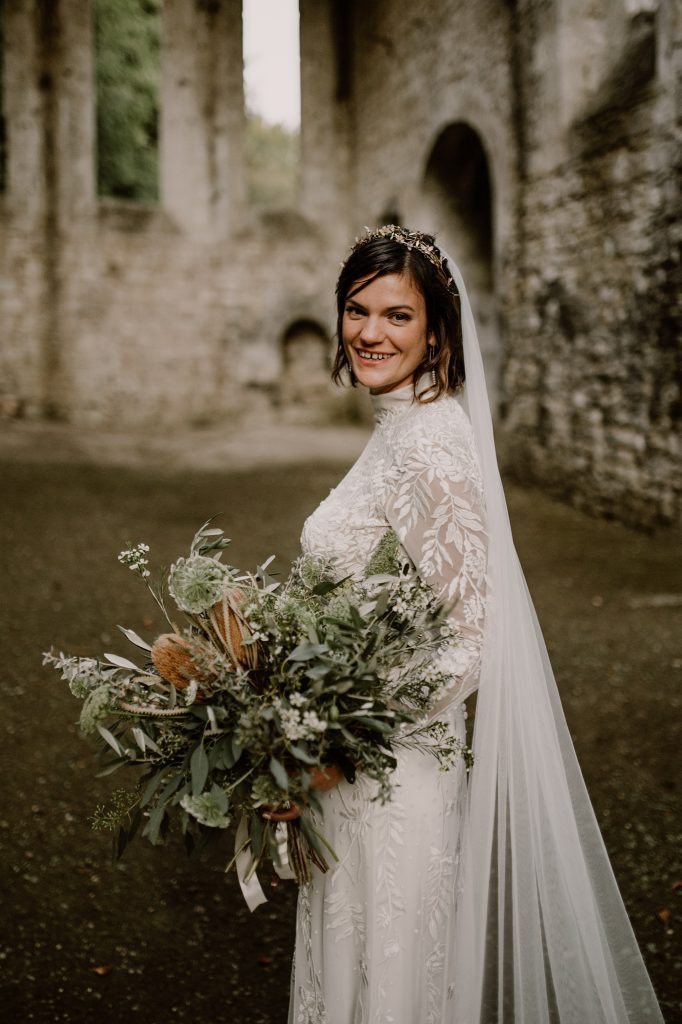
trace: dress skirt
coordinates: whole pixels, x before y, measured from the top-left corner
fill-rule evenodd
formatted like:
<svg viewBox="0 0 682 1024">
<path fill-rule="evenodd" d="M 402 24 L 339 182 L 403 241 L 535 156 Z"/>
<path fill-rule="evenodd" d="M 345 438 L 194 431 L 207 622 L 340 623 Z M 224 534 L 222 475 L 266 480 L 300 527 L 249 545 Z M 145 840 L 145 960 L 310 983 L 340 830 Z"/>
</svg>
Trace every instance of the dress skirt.
<svg viewBox="0 0 682 1024">
<path fill-rule="evenodd" d="M 344 781 L 322 796 L 324 815 L 323 830 L 338 857 L 324 874 L 314 869 L 313 882 L 299 891 L 289 1024 L 443 1024 L 452 995 L 444 971 L 448 936 L 452 934 L 461 826 L 466 792 L 466 771 L 462 760 L 445 772 L 431 754 L 405 749 L 399 753 L 392 799 L 384 805 L 372 799 L 377 786 L 359 774 L 354 785 Z M 442 717 L 462 742 L 465 736 L 465 711 L 461 704 Z"/>
</svg>

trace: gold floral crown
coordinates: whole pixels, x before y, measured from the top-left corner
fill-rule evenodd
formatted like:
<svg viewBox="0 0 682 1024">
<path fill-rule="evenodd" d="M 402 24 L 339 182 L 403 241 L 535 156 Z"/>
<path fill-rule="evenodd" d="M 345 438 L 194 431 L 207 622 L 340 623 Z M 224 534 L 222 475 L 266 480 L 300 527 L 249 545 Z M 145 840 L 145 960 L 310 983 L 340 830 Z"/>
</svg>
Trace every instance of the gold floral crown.
<svg viewBox="0 0 682 1024">
<path fill-rule="evenodd" d="M 408 229 L 398 225 L 389 224 L 373 230 L 366 226 L 364 235 L 356 239 L 341 266 L 343 268 L 354 253 L 369 242 L 378 239 L 386 238 L 405 246 L 409 250 L 416 249 L 424 255 L 443 275 L 449 290 L 457 295 L 457 289 L 444 257 L 436 245 L 428 241 L 426 235 L 419 231 Z"/>
</svg>

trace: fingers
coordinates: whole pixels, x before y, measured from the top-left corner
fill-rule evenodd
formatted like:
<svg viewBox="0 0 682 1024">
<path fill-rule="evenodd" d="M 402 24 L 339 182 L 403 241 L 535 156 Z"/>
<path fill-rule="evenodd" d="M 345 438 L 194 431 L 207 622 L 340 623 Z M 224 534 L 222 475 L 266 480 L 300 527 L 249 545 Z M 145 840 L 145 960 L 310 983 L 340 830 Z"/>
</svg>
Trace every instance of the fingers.
<svg viewBox="0 0 682 1024">
<path fill-rule="evenodd" d="M 292 821 L 300 816 L 300 809 L 297 804 L 292 802 L 288 805 L 278 805 L 263 811 L 262 816 L 265 820 L 277 822 L 285 822 Z"/>
</svg>

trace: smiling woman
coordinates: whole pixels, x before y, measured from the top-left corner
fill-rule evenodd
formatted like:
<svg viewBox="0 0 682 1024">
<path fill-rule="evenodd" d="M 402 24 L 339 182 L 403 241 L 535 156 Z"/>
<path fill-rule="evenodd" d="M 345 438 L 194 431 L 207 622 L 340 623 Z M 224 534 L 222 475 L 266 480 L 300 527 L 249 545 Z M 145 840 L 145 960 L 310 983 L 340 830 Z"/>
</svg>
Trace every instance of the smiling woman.
<svg viewBox="0 0 682 1024">
<path fill-rule="evenodd" d="M 341 271 L 336 290 L 338 347 L 332 376 L 337 383 L 346 371 L 354 387 L 358 382 L 375 394 L 387 393 L 430 374 L 429 387 L 420 389 L 420 400 L 430 402 L 447 392 L 457 393 L 464 381 L 462 337 L 457 298 L 437 258 L 431 263 L 413 249 L 396 244 L 389 235 L 380 235 L 352 252 Z M 432 245 L 434 240 L 425 234 L 425 246 Z"/>
<path fill-rule="evenodd" d="M 326 873 L 315 869 L 310 884 L 300 887 L 289 1024 L 491 1024 L 664 1024 L 625 911 L 578 766 L 542 635 L 515 549 L 496 458 L 491 414 L 477 333 L 461 272 L 427 234 L 388 224 L 358 240 L 343 265 L 337 285 L 338 342 L 334 376 L 345 374 L 371 391 L 376 427 L 357 463 L 304 523 L 302 550 L 329 565 L 335 579 L 367 579 L 385 546 L 396 553 L 390 571 L 421 581 L 447 604 L 449 626 L 456 630 L 429 659 L 428 669 L 444 679 L 427 718 L 458 740 L 465 739 L 466 700 L 478 691 L 473 737 L 474 762 L 470 777 L 460 761 L 444 772 L 431 756 L 403 745 L 395 747 L 394 794 L 384 805 L 361 762 L 350 776 L 335 775 L 319 799 L 325 834 L 338 858 Z M 409 598 L 402 611 L 411 622 L 418 613 L 418 601 Z"/>
<path fill-rule="evenodd" d="M 425 359 L 428 347 L 434 347 L 433 335 L 428 332 L 424 297 L 406 274 L 391 274 L 359 282 L 353 291 L 354 299 L 347 299 L 343 316 L 343 345 L 357 381 L 375 394 L 387 392 L 411 382 L 416 369 Z"/>
</svg>

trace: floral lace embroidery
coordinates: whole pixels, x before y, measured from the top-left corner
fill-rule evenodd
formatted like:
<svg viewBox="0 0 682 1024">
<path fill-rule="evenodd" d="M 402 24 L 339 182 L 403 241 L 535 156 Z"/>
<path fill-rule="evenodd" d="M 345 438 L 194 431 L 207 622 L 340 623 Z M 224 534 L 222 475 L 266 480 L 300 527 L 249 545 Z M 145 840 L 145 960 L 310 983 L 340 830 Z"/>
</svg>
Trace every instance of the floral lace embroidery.
<svg viewBox="0 0 682 1024">
<path fill-rule="evenodd" d="M 303 1024 L 439 1024 L 448 981 L 444 978 L 445 944 L 456 895 L 460 821 L 464 802 L 465 772 L 459 768 L 445 774 L 399 755 L 398 777 L 405 780 L 388 806 L 374 803 L 362 777 L 353 786 L 343 783 L 325 795 L 324 830 L 341 860 L 299 897 L 296 958 L 290 1022 Z M 380 413 L 373 436 L 354 467 L 307 520 L 302 535 L 303 550 L 331 560 L 340 575 L 361 576 L 383 534 L 391 527 L 399 537 L 403 556 L 437 592 L 453 603 L 451 617 L 460 634 L 457 643 L 443 654 L 442 664 L 452 675 L 452 686 L 434 713 L 457 716 L 462 735 L 465 723 L 458 705 L 476 688 L 486 606 L 486 536 L 482 484 L 470 424 L 457 399 L 447 397 L 429 405 L 406 404 Z M 417 835 L 410 817 L 421 811 L 423 801 L 428 801 L 428 816 Z M 413 778 L 413 771 L 430 773 L 423 792 Z M 312 932 L 312 920 L 322 921 L 323 936 Z M 405 978 L 409 978 L 409 1005 L 403 1005 Z"/>
</svg>

